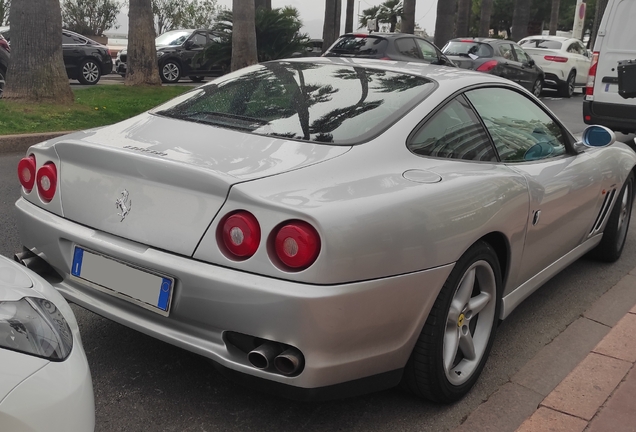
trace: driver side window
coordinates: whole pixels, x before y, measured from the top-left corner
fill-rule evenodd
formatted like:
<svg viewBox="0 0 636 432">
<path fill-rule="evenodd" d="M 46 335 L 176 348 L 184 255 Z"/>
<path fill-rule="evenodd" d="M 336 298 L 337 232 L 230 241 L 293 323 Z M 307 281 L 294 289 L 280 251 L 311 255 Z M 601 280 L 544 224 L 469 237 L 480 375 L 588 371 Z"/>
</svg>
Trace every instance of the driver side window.
<svg viewBox="0 0 636 432">
<path fill-rule="evenodd" d="M 521 94 L 509 89 L 501 88 L 489 88 L 469 91 L 466 95 L 482 118 L 495 144 L 496 149 L 502 162 L 525 162 L 560 156 L 566 153 L 566 139 L 560 125 L 556 122 L 534 102 Z"/>
</svg>

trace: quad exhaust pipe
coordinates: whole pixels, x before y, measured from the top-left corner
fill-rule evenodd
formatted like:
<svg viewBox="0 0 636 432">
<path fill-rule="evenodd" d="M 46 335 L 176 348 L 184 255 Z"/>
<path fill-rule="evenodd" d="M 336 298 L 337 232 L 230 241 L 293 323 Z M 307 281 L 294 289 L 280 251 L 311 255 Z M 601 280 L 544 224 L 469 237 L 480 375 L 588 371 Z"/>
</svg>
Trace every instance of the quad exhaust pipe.
<svg viewBox="0 0 636 432">
<path fill-rule="evenodd" d="M 274 367 L 278 372 L 284 375 L 293 375 L 301 369 L 304 364 L 304 359 L 302 353 L 297 349 L 293 347 L 287 347 L 286 349 L 280 344 L 272 342 L 266 342 L 248 353 L 248 360 L 256 369 L 265 370 Z"/>
</svg>

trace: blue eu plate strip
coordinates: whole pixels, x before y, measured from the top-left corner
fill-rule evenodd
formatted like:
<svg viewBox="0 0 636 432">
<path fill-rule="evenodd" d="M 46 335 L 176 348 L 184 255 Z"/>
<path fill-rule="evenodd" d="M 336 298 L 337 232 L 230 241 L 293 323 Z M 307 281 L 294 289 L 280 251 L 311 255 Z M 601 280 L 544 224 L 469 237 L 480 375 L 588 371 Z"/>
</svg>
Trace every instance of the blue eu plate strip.
<svg viewBox="0 0 636 432">
<path fill-rule="evenodd" d="M 81 273 L 82 262 L 83 258 L 83 254 L 84 250 L 78 247 L 75 247 L 74 254 L 73 263 L 71 271 L 72 275 L 79 277 Z"/>
<path fill-rule="evenodd" d="M 171 287 L 171 279 L 163 278 L 160 292 L 157 307 L 162 310 L 167 311 L 170 297 Z"/>
</svg>

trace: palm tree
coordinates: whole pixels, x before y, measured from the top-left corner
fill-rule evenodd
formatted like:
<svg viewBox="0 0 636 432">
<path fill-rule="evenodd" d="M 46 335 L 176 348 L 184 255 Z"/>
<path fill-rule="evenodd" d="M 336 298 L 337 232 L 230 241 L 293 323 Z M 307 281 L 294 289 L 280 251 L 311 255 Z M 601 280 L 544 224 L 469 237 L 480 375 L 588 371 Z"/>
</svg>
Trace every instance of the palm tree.
<svg viewBox="0 0 636 432">
<path fill-rule="evenodd" d="M 530 16 L 530 12 L 532 0 L 515 0 L 515 5 L 513 15 L 512 27 L 512 31 L 511 40 L 518 41 L 528 35 L 527 29 Z"/>
<path fill-rule="evenodd" d="M 379 6 L 378 17 L 381 21 L 390 23 L 390 31 L 391 33 L 395 32 L 397 24 L 398 18 L 399 16 L 401 18 L 403 14 L 403 5 L 401 0 L 387 0 Z"/>
<path fill-rule="evenodd" d="M 442 0 L 437 2 L 437 14 L 434 37 L 434 43 L 440 48 L 444 46 L 448 41 L 454 37 L 455 11 L 456 13 L 457 0 Z"/>
<path fill-rule="evenodd" d="M 403 12 L 401 26 L 401 32 L 406 33 L 413 34 L 415 29 L 415 14 L 416 0 L 403 0 Z"/>
<path fill-rule="evenodd" d="M 355 0 L 347 0 L 346 7 L 345 33 L 351 33 L 353 30 L 353 21 L 354 10 Z"/>
<path fill-rule="evenodd" d="M 271 4 L 271 0 L 254 0 L 255 10 L 258 10 L 259 8 L 263 8 L 267 10 L 271 10 L 272 8 Z"/>
<path fill-rule="evenodd" d="M 233 21 L 232 44 L 232 51 L 231 70 L 234 71 L 258 62 L 257 55 L 255 21 L 255 6 L 253 0 L 233 0 Z"/>
<path fill-rule="evenodd" d="M 10 11 L 12 56 L 7 75 L 8 79 L 4 92 L 4 98 L 12 100 L 57 103 L 64 104 L 73 102 L 74 97 L 70 87 L 63 60 L 61 35 L 62 29 L 61 9 L 59 0 L 23 0 L 12 3 Z"/>
<path fill-rule="evenodd" d="M 361 27 L 367 27 L 368 21 L 373 20 L 375 21 L 376 32 L 379 28 L 378 23 L 378 14 L 381 6 L 374 6 L 363 10 L 361 15 L 359 17 L 359 23 Z"/>
<path fill-rule="evenodd" d="M 458 4 L 456 26 L 456 37 L 464 37 L 469 35 L 469 24 L 472 4 L 472 0 L 458 0 Z"/>
<path fill-rule="evenodd" d="M 128 51 L 127 69 L 125 79 L 125 85 L 150 85 L 157 86 L 161 85 L 157 62 L 155 40 L 154 15 L 153 14 L 151 0 L 129 0 L 129 18 Z"/>
<path fill-rule="evenodd" d="M 493 4 L 494 0 L 481 0 L 481 11 L 479 28 L 478 37 L 490 37 L 490 28 L 491 18 L 493 10 Z"/>
<path fill-rule="evenodd" d="M 560 0 L 552 0 L 551 12 L 550 21 L 549 31 L 549 35 L 556 35 L 559 15 Z"/>
</svg>

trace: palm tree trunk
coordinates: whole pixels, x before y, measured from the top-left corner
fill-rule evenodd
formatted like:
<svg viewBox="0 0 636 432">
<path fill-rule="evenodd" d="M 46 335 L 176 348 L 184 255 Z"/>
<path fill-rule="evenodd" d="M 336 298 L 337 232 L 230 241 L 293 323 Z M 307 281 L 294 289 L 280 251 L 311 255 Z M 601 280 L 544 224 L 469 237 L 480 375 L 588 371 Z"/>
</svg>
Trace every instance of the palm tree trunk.
<svg viewBox="0 0 636 432">
<path fill-rule="evenodd" d="M 354 12 L 355 0 L 347 0 L 346 7 L 345 33 L 349 33 L 353 32 L 354 14 Z"/>
<path fill-rule="evenodd" d="M 401 32 L 406 33 L 413 34 L 415 29 L 415 14 L 416 0 L 403 0 L 403 16 L 401 24 Z"/>
<path fill-rule="evenodd" d="M 154 17 L 152 11 L 151 0 L 129 0 L 129 26 L 128 41 L 127 68 L 125 80 L 125 85 L 161 85 L 157 62 L 155 40 Z"/>
<path fill-rule="evenodd" d="M 530 0 L 515 0 L 515 6 L 513 14 L 512 31 L 511 40 L 518 41 L 528 35 L 528 29 L 527 29 L 529 21 L 531 4 L 533 2 Z"/>
<path fill-rule="evenodd" d="M 588 49 L 593 49 L 597 35 L 599 26 L 600 26 L 600 22 L 604 12 L 607 5 L 607 0 L 597 0 L 594 21 L 590 39 L 588 43 Z"/>
<path fill-rule="evenodd" d="M 456 37 L 464 37 L 469 36 L 469 22 L 472 4 L 472 0 L 458 0 L 457 16 L 456 27 Z"/>
<path fill-rule="evenodd" d="M 451 39 L 453 38 L 455 33 L 454 29 L 455 25 L 455 15 L 457 3 L 457 0 L 441 0 L 437 2 L 437 15 L 435 27 L 434 40 L 435 45 L 441 48 Z"/>
<path fill-rule="evenodd" d="M 73 102 L 74 97 L 70 87 L 63 60 L 61 34 L 62 30 L 60 0 L 20 0 L 13 3 L 10 10 L 11 34 L 11 61 L 8 68 L 4 99 L 26 102 L 43 102 L 61 104 L 69 104 Z"/>
<path fill-rule="evenodd" d="M 335 41 L 338 35 L 339 35 L 340 27 L 341 0 L 325 0 L 325 15 L 323 27 L 323 52 L 325 52 Z"/>
<path fill-rule="evenodd" d="M 556 35 L 558 23 L 559 16 L 560 0 L 552 0 L 551 16 L 550 20 L 549 35 Z"/>
<path fill-rule="evenodd" d="M 491 18 L 493 10 L 493 4 L 494 0 L 482 0 L 481 6 L 480 25 L 478 35 L 480 37 L 490 37 L 490 28 Z"/>
<path fill-rule="evenodd" d="M 256 40 L 255 19 L 255 6 L 253 0 L 233 0 L 233 4 L 232 8 L 233 14 L 232 45 L 232 51 L 231 70 L 233 71 L 258 63 Z"/>
</svg>

